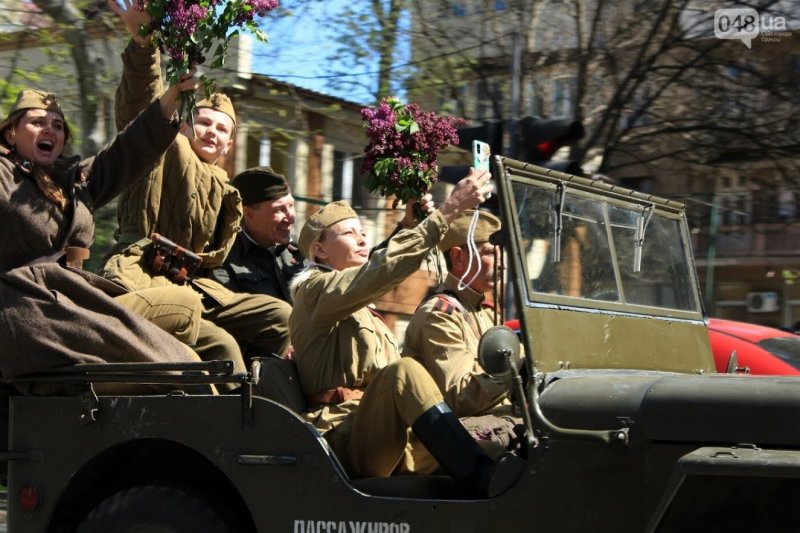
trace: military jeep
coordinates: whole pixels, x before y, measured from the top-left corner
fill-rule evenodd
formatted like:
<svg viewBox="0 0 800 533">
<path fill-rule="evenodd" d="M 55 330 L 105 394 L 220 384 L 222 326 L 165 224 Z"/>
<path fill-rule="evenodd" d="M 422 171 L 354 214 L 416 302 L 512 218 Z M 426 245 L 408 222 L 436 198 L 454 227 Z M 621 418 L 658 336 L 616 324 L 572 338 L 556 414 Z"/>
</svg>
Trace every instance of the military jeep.
<svg viewBox="0 0 800 533">
<path fill-rule="evenodd" d="M 52 531 L 288 532 L 299 533 L 524 531 L 575 532 L 800 531 L 800 514 L 793 509 L 800 493 L 800 383 L 794 378 L 715 374 L 683 206 L 676 202 L 498 157 L 493 162 L 503 221 L 508 270 L 509 308 L 520 320 L 525 359 L 521 369 L 509 363 L 520 350 L 517 336 L 500 326 L 483 336 L 479 354 L 485 369 L 507 379 L 525 421 L 520 451 L 527 468 L 511 489 L 491 499 L 468 498 L 445 476 L 403 476 L 384 479 L 350 479 L 322 436 L 300 416 L 305 405 L 290 363 L 280 360 L 256 361 L 248 374 L 235 374 L 223 361 L 189 365 L 85 365 L 22 377 L 20 381 L 69 385 L 76 394 L 57 396 L 8 395 L 8 441 L 2 456 L 7 464 L 9 532 L 14 533 Z M 220 395 L 97 396 L 92 384 L 113 381 L 180 384 L 239 383 L 239 394 Z"/>
</svg>

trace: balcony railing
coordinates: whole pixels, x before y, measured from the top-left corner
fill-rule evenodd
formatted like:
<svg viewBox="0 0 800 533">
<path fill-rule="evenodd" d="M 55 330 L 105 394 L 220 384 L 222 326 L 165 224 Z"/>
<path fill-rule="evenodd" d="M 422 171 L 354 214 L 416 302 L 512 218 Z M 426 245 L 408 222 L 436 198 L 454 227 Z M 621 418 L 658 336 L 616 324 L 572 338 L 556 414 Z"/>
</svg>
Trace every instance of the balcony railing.
<svg viewBox="0 0 800 533">
<path fill-rule="evenodd" d="M 696 257 L 703 258 L 707 256 L 711 242 L 710 235 L 715 234 L 714 244 L 716 257 L 751 257 L 800 256 L 800 196 L 789 190 L 758 190 L 709 195 L 705 198 L 696 197 L 687 203 L 687 213 L 692 231 L 693 246 Z"/>
</svg>

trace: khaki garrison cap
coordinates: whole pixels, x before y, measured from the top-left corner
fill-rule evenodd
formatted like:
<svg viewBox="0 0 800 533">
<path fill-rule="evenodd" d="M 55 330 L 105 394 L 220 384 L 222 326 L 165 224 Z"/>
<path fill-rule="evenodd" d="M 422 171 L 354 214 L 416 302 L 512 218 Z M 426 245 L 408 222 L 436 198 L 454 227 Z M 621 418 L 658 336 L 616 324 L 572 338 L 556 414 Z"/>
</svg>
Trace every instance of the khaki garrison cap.
<svg viewBox="0 0 800 533">
<path fill-rule="evenodd" d="M 239 190 L 244 205 L 250 205 L 265 201 L 281 198 L 290 194 L 289 186 L 284 176 L 274 172 L 271 167 L 265 166 L 247 169 L 238 174 L 230 183 Z"/>
<path fill-rule="evenodd" d="M 208 98 L 202 100 L 196 104 L 196 108 L 208 108 L 225 113 L 232 118 L 234 125 L 236 125 L 236 118 L 234 109 L 230 98 L 224 94 L 220 93 L 214 93 Z"/>
<path fill-rule="evenodd" d="M 9 116 L 20 110 L 27 109 L 41 109 L 59 114 L 64 119 L 64 113 L 54 94 L 38 90 L 30 89 L 26 89 L 19 92 L 17 99 L 8 114 Z"/>
<path fill-rule="evenodd" d="M 438 245 L 439 249 L 445 252 L 453 248 L 467 244 L 469 228 L 475 210 L 468 210 L 461 213 L 449 226 L 448 230 Z M 485 211 L 478 211 L 479 217 L 474 230 L 474 242 L 478 244 L 489 242 L 491 235 L 501 229 L 501 221 L 495 216 Z"/>
<path fill-rule="evenodd" d="M 312 243 L 318 240 L 326 229 L 340 221 L 352 218 L 358 218 L 358 215 L 346 201 L 340 200 L 326 205 L 309 218 L 302 227 L 298 241 L 298 245 L 301 252 L 307 259 L 312 260 L 310 250 Z"/>
</svg>

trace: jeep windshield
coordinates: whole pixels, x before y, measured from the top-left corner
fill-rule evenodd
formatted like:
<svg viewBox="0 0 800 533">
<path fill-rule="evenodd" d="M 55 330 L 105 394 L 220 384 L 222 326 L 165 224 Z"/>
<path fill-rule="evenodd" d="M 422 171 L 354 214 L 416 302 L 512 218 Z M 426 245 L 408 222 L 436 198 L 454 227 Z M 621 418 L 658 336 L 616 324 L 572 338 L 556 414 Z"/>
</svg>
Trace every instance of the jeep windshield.
<svg viewBox="0 0 800 533">
<path fill-rule="evenodd" d="M 502 159 L 500 166 L 504 180 L 504 221 L 511 221 L 509 251 L 515 274 L 513 280 L 527 331 L 539 353 L 554 354 L 553 367 L 577 366 L 662 369 L 692 371 L 713 370 L 713 364 L 706 337 L 702 308 L 683 204 L 639 193 L 603 183 Z M 676 348 L 659 347 L 643 352 L 641 343 L 659 338 Z M 692 349 L 696 354 L 686 357 L 676 353 L 676 349 Z"/>
</svg>

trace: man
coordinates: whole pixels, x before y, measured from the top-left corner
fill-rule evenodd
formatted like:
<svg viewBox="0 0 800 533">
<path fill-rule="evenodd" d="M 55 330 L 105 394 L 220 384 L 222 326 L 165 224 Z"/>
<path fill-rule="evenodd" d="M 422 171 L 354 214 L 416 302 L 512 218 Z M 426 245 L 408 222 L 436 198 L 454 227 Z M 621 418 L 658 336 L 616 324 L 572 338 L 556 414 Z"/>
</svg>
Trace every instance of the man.
<svg viewBox="0 0 800 533">
<path fill-rule="evenodd" d="M 483 172 L 471 174 L 460 182 L 447 200 L 414 228 L 398 232 L 385 247 L 370 254 L 358 216 L 346 202 L 333 202 L 306 220 L 299 238 L 300 251 L 311 261 L 309 269 L 296 277 L 292 284 L 294 306 L 290 319 L 290 327 L 300 381 L 311 408 L 305 417 L 323 433 L 347 471 L 354 477 L 382 477 L 406 473 L 431 473 L 438 468 L 434 460 L 466 491 L 484 496 L 494 496 L 511 486 L 521 471 L 519 459 L 509 454 L 493 462 L 480 448 L 447 406 L 430 376 L 420 364 L 409 358 L 401 358 L 394 335 L 369 305 L 381 295 L 415 272 L 430 250 L 434 248 L 458 213 L 484 200 L 489 173 Z"/>
<path fill-rule="evenodd" d="M 498 250 L 489 241 L 492 234 L 500 230 L 501 221 L 488 212 L 471 210 L 463 213 L 453 222 L 438 246 L 444 254 L 448 273 L 444 283 L 415 312 L 406 330 L 403 355 L 415 358 L 429 371 L 448 404 L 489 454 L 505 450 L 514 439 L 514 425 L 520 421 L 510 415 L 510 405 L 507 399 L 508 385 L 486 373 L 477 361 L 478 344 L 484 332 L 495 325 L 494 310 L 485 302 L 494 290 L 496 263 Z M 471 253 L 468 247 L 469 229 L 474 216 L 478 217 L 475 225 L 473 238 L 478 254 Z"/>
<path fill-rule="evenodd" d="M 295 220 L 295 203 L 285 178 L 268 167 L 256 167 L 244 171 L 237 175 L 231 183 L 241 194 L 243 206 L 243 231 L 239 233 L 223 266 L 212 270 L 211 277 L 233 291 L 268 295 L 292 304 L 289 288 L 289 281 L 305 267 L 303 257 L 295 243 L 291 242 L 291 234 Z"/>
<path fill-rule="evenodd" d="M 231 148 L 236 125 L 235 111 L 228 97 L 218 93 L 197 103 L 192 125 L 182 122 L 181 133 L 159 163 L 146 178 L 123 192 L 118 203 L 118 241 L 102 269 L 104 276 L 133 291 L 160 286 L 185 286 L 202 294 L 202 318 L 194 348 L 203 360 L 226 359 L 233 361 L 237 372 L 245 371 L 245 366 L 239 344 L 247 345 L 251 352 L 283 355 L 288 347 L 288 331 L 286 327 L 290 306 L 282 301 L 262 295 L 237 294 L 203 275 L 204 271 L 221 266 L 240 228 L 242 214 L 241 201 L 238 191 L 230 185 L 226 171 L 216 163 Z M 149 23 L 149 15 L 127 3 L 125 8 L 112 1 L 110 6 L 123 20 L 133 38 L 122 55 L 123 71 L 116 97 L 117 128 L 122 129 L 145 106 L 162 92 L 160 57 L 151 35 L 141 36 L 138 28 Z M 187 281 L 188 269 L 160 269 L 169 256 L 160 256 L 150 237 L 155 232 L 199 257 L 203 268 Z"/>
</svg>

